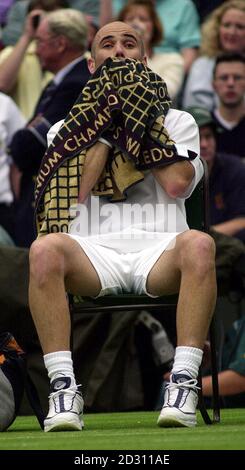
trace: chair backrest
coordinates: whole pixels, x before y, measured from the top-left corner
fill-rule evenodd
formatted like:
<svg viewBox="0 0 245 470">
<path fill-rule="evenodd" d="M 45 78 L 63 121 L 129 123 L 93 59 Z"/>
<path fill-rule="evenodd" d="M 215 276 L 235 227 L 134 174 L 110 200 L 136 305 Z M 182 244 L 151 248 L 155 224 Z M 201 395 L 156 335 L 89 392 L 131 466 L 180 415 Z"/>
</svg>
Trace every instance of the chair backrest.
<svg viewBox="0 0 245 470">
<path fill-rule="evenodd" d="M 209 230 L 209 197 L 208 174 L 207 163 L 203 160 L 201 160 L 203 165 L 204 171 L 203 177 L 198 184 L 190 197 L 191 198 L 186 199 L 185 204 L 187 218 L 187 222 L 190 228 L 206 232 L 210 231 Z"/>
</svg>

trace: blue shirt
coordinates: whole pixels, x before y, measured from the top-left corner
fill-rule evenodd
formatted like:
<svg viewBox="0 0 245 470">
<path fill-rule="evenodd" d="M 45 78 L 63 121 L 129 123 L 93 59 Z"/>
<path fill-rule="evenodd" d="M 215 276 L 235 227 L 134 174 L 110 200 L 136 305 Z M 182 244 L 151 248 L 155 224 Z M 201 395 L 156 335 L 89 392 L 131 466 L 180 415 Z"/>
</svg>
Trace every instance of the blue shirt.
<svg viewBox="0 0 245 470">
<path fill-rule="evenodd" d="M 184 48 L 200 47 L 200 36 L 199 19 L 196 8 L 191 0 L 156 0 L 156 10 L 164 28 L 164 39 L 155 50 L 159 52 L 179 52 Z M 115 17 L 118 14 L 120 10 L 127 2 L 126 0 L 113 0 L 113 12 Z"/>
<path fill-rule="evenodd" d="M 245 166 L 239 157 L 231 155 L 218 154 L 215 159 L 214 165 L 211 172 L 209 180 L 210 204 L 210 219 L 211 225 L 222 223 L 237 217 L 245 216 Z M 234 235 L 238 238 L 245 240 L 245 229 Z"/>
<path fill-rule="evenodd" d="M 236 155 L 242 158 L 245 158 L 245 116 L 231 129 L 227 129 L 219 120 L 215 113 L 211 114 L 216 125 L 217 137 L 217 148 L 218 152 L 229 154 Z"/>
</svg>

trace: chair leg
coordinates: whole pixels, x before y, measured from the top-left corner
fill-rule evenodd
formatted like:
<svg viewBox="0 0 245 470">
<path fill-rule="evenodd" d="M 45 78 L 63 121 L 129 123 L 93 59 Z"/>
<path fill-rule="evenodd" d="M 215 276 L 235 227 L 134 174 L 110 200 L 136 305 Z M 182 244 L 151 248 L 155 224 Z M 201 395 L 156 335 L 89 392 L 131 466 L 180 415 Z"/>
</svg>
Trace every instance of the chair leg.
<svg viewBox="0 0 245 470">
<path fill-rule="evenodd" d="M 213 422 L 209 415 L 207 411 L 202 392 L 202 377 L 201 372 L 200 370 L 198 377 L 198 384 L 199 388 L 198 399 L 198 407 L 202 416 L 203 420 L 204 420 L 205 424 L 209 425 L 213 424 Z"/>
<path fill-rule="evenodd" d="M 209 334 L 210 338 L 211 358 L 212 379 L 213 397 L 212 401 L 213 405 L 213 419 L 211 419 L 207 411 L 202 392 L 202 381 L 201 370 L 199 373 L 198 380 L 198 384 L 200 388 L 199 391 L 199 401 L 198 403 L 200 412 L 205 423 L 209 425 L 220 422 L 220 408 L 219 397 L 218 376 L 218 372 L 216 350 L 215 323 L 215 320 L 213 319 L 210 326 Z"/>
<path fill-rule="evenodd" d="M 70 317 L 71 327 L 70 344 L 70 348 L 73 356 L 74 340 L 74 317 L 73 300 L 73 296 L 69 294 L 67 297 L 67 300 L 69 305 Z"/>
<path fill-rule="evenodd" d="M 212 377 L 213 395 L 213 422 L 217 423 L 220 422 L 220 407 L 219 396 L 218 375 L 217 359 L 216 352 L 216 346 L 215 325 L 215 320 L 213 317 L 210 327 L 210 332 L 209 330 L 210 336 L 211 358 Z"/>
</svg>

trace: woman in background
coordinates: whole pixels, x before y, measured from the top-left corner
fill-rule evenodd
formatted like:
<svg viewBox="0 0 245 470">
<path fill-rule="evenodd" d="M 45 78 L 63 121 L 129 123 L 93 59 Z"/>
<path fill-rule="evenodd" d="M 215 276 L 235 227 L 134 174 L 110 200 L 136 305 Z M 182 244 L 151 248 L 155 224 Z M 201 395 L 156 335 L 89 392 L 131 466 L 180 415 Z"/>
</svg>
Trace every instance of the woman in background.
<svg viewBox="0 0 245 470">
<path fill-rule="evenodd" d="M 201 106 L 211 111 L 218 105 L 218 98 L 214 91 L 212 84 L 214 63 L 217 56 L 222 53 L 227 52 L 244 54 L 245 50 L 245 0 L 232 0 L 224 3 L 218 8 L 213 11 L 213 12 L 203 25 L 202 32 L 202 40 L 200 56 L 193 64 L 189 74 L 184 92 L 183 101 L 183 107 L 186 108 L 192 106 Z"/>
<path fill-rule="evenodd" d="M 184 76 L 184 62 L 181 54 L 173 52 L 163 52 L 155 53 L 153 48 L 162 41 L 163 35 L 163 29 L 160 20 L 152 3 L 146 0 L 131 0 L 120 12 L 117 20 L 125 22 L 137 29 L 142 33 L 142 37 L 144 44 L 147 57 L 147 66 L 160 76 L 161 76 L 166 83 L 170 97 L 173 99 L 177 96 L 182 84 Z"/>
</svg>

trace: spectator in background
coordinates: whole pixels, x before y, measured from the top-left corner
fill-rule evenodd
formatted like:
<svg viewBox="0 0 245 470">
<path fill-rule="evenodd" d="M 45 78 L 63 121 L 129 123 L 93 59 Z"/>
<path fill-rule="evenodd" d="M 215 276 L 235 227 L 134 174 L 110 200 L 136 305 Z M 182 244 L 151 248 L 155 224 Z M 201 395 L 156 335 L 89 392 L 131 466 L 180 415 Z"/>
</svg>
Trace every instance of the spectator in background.
<svg viewBox="0 0 245 470">
<path fill-rule="evenodd" d="M 245 166 L 237 156 L 218 154 L 216 151 L 217 146 L 216 141 L 216 128 L 211 114 L 208 110 L 198 107 L 191 107 L 186 110 L 194 117 L 198 125 L 200 136 L 200 156 L 207 162 L 209 173 L 210 207 L 210 221 L 213 229 L 226 235 L 233 236 L 245 241 Z"/>
<path fill-rule="evenodd" d="M 147 64 L 151 70 L 152 70 L 163 78 L 166 83 L 169 94 L 172 100 L 176 97 L 180 89 L 184 76 L 184 62 L 182 56 L 178 53 L 172 52 L 163 52 L 155 53 L 153 49 L 163 38 L 164 34 L 160 20 L 152 3 L 147 0 L 133 0 L 126 4 L 119 14 L 118 19 L 120 21 L 126 22 L 141 32 L 147 58 Z"/>
<path fill-rule="evenodd" d="M 69 7 L 80 11 L 86 15 L 90 16 L 93 18 L 92 23 L 93 21 L 96 26 L 98 30 L 99 26 L 100 18 L 100 6 L 101 0 L 69 0 Z"/>
<path fill-rule="evenodd" d="M 21 35 L 24 28 L 25 19 L 28 12 L 28 7 L 31 0 L 22 0 L 20 1 L 16 1 L 8 11 L 8 15 L 7 22 L 2 32 L 2 41 L 5 46 L 15 45 Z"/>
<path fill-rule="evenodd" d="M 243 54 L 245 51 L 245 4 L 244 0 L 232 0 L 222 4 L 219 8 L 215 9 L 211 15 L 207 19 L 203 25 L 202 30 L 202 41 L 200 53 L 200 57 L 194 62 L 190 71 L 186 84 L 183 97 L 183 107 L 196 106 L 202 106 L 212 111 L 218 104 L 218 100 L 212 85 L 214 63 L 217 56 L 222 53 L 239 53 Z"/>
<path fill-rule="evenodd" d="M 17 0 L 1 0 L 0 5 L 0 26 L 4 26 L 7 22 L 8 11 L 9 11 L 11 7 L 15 2 Z"/>
<path fill-rule="evenodd" d="M 245 159 L 245 74 L 245 56 L 237 54 L 226 54 L 218 57 L 215 63 L 214 69 L 213 84 L 214 89 L 219 99 L 219 104 L 214 110 L 212 114 L 217 128 L 217 150 L 224 153 L 235 154 Z"/>
<path fill-rule="evenodd" d="M 85 17 L 81 12 L 70 9 L 60 9 L 43 17 L 36 31 L 37 53 L 43 68 L 51 71 L 54 75 L 53 81 L 43 92 L 38 102 L 32 118 L 25 129 L 18 131 L 14 136 L 10 146 L 10 151 L 15 164 L 22 173 L 18 207 L 15 219 L 16 223 L 16 244 L 28 247 L 34 239 L 33 205 L 34 199 L 34 180 L 39 168 L 46 146 L 46 136 L 49 129 L 56 121 L 64 118 L 70 109 L 89 77 L 87 61 L 84 55 L 87 45 L 87 23 Z"/>
<path fill-rule="evenodd" d="M 221 5 L 224 1 L 225 0 L 193 0 L 194 3 L 197 9 L 200 18 L 201 24 L 205 18 L 216 8 Z"/>
<path fill-rule="evenodd" d="M 85 16 L 87 21 L 88 29 L 88 51 L 92 50 L 91 49 L 91 46 L 94 38 L 99 28 L 99 25 L 93 16 L 89 15 L 86 14 Z M 88 56 L 90 56 L 90 53 L 88 52 Z"/>
<path fill-rule="evenodd" d="M 31 4 L 33 0 L 22 0 L 16 2 L 12 7 L 9 12 L 8 18 L 8 22 L 4 28 L 2 36 L 2 40 L 5 46 L 13 45 L 17 42 L 21 35 L 24 28 L 25 19 Z M 74 9 L 76 9 L 87 15 L 93 16 L 95 22 L 99 24 L 99 6 L 100 0 L 64 0 L 60 6 L 60 8 L 68 7 Z M 53 2 L 51 0 L 45 0 L 46 5 Z"/>
<path fill-rule="evenodd" d="M 14 134 L 14 133 L 25 125 L 25 120 L 15 104 L 10 97 L 0 92 L 0 227 L 4 228 L 7 233 L 12 237 L 14 236 L 14 229 L 13 225 L 14 221 L 13 206 L 13 196 L 10 183 L 10 164 L 11 162 L 7 152 L 8 145 Z M 3 233 L 1 230 L 0 237 L 1 242 L 3 239 Z"/>
<path fill-rule="evenodd" d="M 245 315 L 243 317 L 235 321 L 227 333 L 225 341 L 223 346 L 222 361 L 221 367 L 222 371 L 218 373 L 219 392 L 225 407 L 245 407 L 245 324 Z M 207 397 L 212 397 L 212 377 L 209 375 L 202 378 L 202 387 L 203 395 Z"/>
<path fill-rule="evenodd" d="M 33 40 L 35 35 L 35 28 L 33 23 L 34 17 L 38 18 L 45 11 L 52 11 L 59 8 L 67 6 L 66 0 L 30 0 L 28 8 L 28 13 L 22 35 L 16 45 L 7 47 L 0 53 L 0 89 L 11 96 L 19 107 L 24 116 L 28 119 L 33 115 L 34 108 L 42 90 L 52 77 L 52 75 L 46 71 L 43 74 L 36 52 L 36 46 Z"/>
<path fill-rule="evenodd" d="M 175 52 L 180 53 L 183 57 L 185 74 L 189 71 L 192 62 L 196 59 L 200 42 L 199 18 L 195 6 L 191 0 L 149 0 L 149 3 L 153 3 L 164 29 L 164 40 L 156 47 L 156 52 Z M 112 18 L 117 16 L 120 10 L 127 2 L 127 0 L 101 0 L 101 25 L 111 21 Z"/>
</svg>

